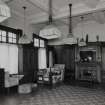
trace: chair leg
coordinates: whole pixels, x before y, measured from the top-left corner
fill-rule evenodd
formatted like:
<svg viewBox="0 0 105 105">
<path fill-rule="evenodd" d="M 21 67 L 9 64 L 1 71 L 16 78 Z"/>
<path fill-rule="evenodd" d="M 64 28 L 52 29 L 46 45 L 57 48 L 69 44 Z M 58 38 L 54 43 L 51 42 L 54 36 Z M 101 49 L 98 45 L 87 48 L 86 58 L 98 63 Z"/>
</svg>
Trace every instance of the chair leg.
<svg viewBox="0 0 105 105">
<path fill-rule="evenodd" d="M 10 92 L 10 87 L 8 87 L 7 90 L 7 94 L 11 93 Z"/>
</svg>

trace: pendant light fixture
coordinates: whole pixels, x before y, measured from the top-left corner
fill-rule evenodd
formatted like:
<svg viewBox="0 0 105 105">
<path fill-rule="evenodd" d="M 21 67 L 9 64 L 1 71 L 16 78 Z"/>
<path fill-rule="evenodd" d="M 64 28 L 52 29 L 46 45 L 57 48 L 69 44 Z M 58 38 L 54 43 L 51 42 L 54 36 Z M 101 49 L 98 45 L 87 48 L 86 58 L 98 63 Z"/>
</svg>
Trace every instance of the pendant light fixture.
<svg viewBox="0 0 105 105">
<path fill-rule="evenodd" d="M 82 28 L 81 33 L 82 31 L 82 37 L 79 42 L 78 45 L 81 46 L 85 46 L 86 44 L 86 43 L 83 37 L 84 33 L 83 31 L 85 31 L 83 29 L 84 25 L 83 27 L 84 22 L 84 18 L 85 17 L 81 16 L 81 21 L 82 25 L 81 30 Z"/>
<path fill-rule="evenodd" d="M 24 6 L 23 5 L 24 13 L 24 26 L 23 35 L 19 38 L 19 42 L 17 43 L 22 44 L 27 44 L 31 43 L 31 39 L 30 41 L 27 36 L 25 31 L 26 31 L 25 27 L 26 29 L 26 22 L 25 24 L 26 17 L 26 15 L 25 11 L 26 13 L 26 8 L 28 7 Z"/>
<path fill-rule="evenodd" d="M 41 31 L 40 29 L 39 36 L 40 36 L 47 39 L 52 39 L 59 38 L 61 35 L 61 33 L 57 27 L 53 24 L 51 23 L 53 22 L 52 15 L 52 0 L 49 0 L 49 25 L 45 26 Z"/>
<path fill-rule="evenodd" d="M 73 44 L 77 44 L 77 41 L 73 35 L 72 30 L 72 4 L 69 4 L 70 15 L 69 18 L 69 34 L 66 36 L 68 37 L 62 40 L 62 44 L 68 44 L 72 45 Z"/>
<path fill-rule="evenodd" d="M 11 15 L 10 9 L 7 4 L 6 4 L 1 0 L 0 1 L 0 22 L 2 22 L 12 16 Z"/>
</svg>

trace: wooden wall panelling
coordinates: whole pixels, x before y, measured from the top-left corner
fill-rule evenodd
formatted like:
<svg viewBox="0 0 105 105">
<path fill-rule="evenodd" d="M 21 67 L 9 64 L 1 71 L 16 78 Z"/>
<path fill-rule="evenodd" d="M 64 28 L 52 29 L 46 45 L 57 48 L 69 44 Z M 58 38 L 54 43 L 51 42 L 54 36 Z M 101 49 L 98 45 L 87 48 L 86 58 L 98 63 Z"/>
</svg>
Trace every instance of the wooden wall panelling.
<svg viewBox="0 0 105 105">
<path fill-rule="evenodd" d="M 63 53 L 62 46 L 56 46 L 54 47 L 55 59 L 55 64 L 62 64 L 63 62 L 63 58 L 62 60 Z"/>
<path fill-rule="evenodd" d="M 38 49 L 33 47 L 27 46 L 23 46 L 23 72 L 24 76 L 22 80 L 21 79 L 21 83 L 34 82 L 36 82 L 37 77 L 36 76 L 38 75 L 36 75 L 38 68 Z"/>
<path fill-rule="evenodd" d="M 105 46 L 102 46 L 102 82 L 104 82 L 105 84 Z"/>
<path fill-rule="evenodd" d="M 66 76 L 69 80 L 71 77 L 72 76 L 75 74 L 75 47 L 73 46 L 67 45 L 63 45 L 65 46 L 56 46 L 54 47 L 55 57 L 55 63 L 60 64 L 65 64 L 65 78 Z"/>
<path fill-rule="evenodd" d="M 4 69 L 2 68 L 0 68 L 0 89 L 3 88 L 4 88 L 4 80 L 5 82 L 4 77 Z"/>
<path fill-rule="evenodd" d="M 19 45 L 18 48 L 18 74 L 23 74 L 23 49 L 21 45 Z"/>
</svg>

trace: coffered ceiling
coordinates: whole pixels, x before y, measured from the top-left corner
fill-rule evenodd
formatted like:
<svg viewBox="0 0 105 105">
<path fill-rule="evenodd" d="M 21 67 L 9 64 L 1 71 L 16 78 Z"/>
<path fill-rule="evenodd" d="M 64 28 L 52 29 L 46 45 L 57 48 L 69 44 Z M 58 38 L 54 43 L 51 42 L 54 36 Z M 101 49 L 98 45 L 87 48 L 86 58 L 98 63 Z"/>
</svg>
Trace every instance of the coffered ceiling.
<svg viewBox="0 0 105 105">
<path fill-rule="evenodd" d="M 72 16 L 74 16 L 74 24 L 76 19 L 79 23 L 80 19 L 76 17 L 79 17 L 81 15 L 85 14 L 87 20 L 92 19 L 93 19 L 100 22 L 101 24 L 104 20 L 105 22 L 105 16 L 103 11 L 105 10 L 105 0 L 53 0 L 53 17 L 54 21 L 60 20 L 65 23 L 63 24 L 68 24 L 67 18 L 69 15 L 69 9 L 68 4 L 71 3 L 73 4 L 72 11 Z M 22 7 L 25 6 L 27 7 L 26 13 L 28 21 L 31 23 L 29 24 L 34 24 L 43 23 L 47 21 L 48 21 L 48 8 L 49 8 L 48 4 L 48 0 L 4 0 L 8 5 L 11 8 L 12 14 L 15 14 L 21 17 L 23 17 L 23 11 Z M 88 13 L 92 13 L 93 14 L 88 14 Z"/>
</svg>

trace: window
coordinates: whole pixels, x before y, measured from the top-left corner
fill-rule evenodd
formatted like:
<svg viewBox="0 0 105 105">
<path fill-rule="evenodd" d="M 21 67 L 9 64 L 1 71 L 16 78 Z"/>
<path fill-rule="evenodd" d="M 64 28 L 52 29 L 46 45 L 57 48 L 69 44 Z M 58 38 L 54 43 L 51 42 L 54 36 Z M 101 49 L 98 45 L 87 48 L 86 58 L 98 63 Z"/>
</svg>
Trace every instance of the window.
<svg viewBox="0 0 105 105">
<path fill-rule="evenodd" d="M 39 38 L 34 38 L 34 46 L 37 47 L 43 47 L 41 48 L 45 47 L 45 41 Z"/>
<path fill-rule="evenodd" d="M 38 35 L 33 34 L 34 42 L 34 46 L 37 47 L 38 47 L 38 67 L 39 69 L 43 69 L 47 68 L 47 57 L 46 50 L 47 52 L 46 47 L 46 42 L 47 40 L 38 36 Z"/>
<path fill-rule="evenodd" d="M 40 47 L 45 47 L 45 43 L 43 39 L 42 41 L 40 38 Z"/>
<path fill-rule="evenodd" d="M 5 42 L 6 42 L 6 31 L 0 30 L 0 41 Z"/>
<path fill-rule="evenodd" d="M 11 43 L 16 43 L 16 34 L 11 32 L 8 32 L 8 42 Z"/>
<path fill-rule="evenodd" d="M 17 45 L 10 44 L 0 43 L 0 68 L 4 68 L 5 70 L 6 71 L 7 71 L 11 74 L 17 74 L 18 72 L 18 49 Z"/>
<path fill-rule="evenodd" d="M 0 42 L 12 43 L 16 44 L 17 42 L 17 34 L 16 34 L 13 32 L 9 32 L 4 30 L 0 30 Z"/>
<path fill-rule="evenodd" d="M 46 54 L 46 48 L 39 48 L 38 53 L 38 60 L 39 64 L 38 62 L 39 66 L 39 69 L 45 69 L 47 67 Z"/>
<path fill-rule="evenodd" d="M 11 74 L 17 74 L 18 72 L 18 46 L 15 44 L 18 42 L 18 38 L 19 36 L 17 35 L 21 35 L 21 30 L 19 30 L 15 29 L 0 25 L 0 68 L 4 68 L 5 70 L 6 71 L 7 71 Z M 13 44 L 10 44 L 11 43 Z"/>
<path fill-rule="evenodd" d="M 34 45 L 35 47 L 39 47 L 39 39 L 38 38 L 34 38 Z"/>
</svg>

